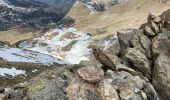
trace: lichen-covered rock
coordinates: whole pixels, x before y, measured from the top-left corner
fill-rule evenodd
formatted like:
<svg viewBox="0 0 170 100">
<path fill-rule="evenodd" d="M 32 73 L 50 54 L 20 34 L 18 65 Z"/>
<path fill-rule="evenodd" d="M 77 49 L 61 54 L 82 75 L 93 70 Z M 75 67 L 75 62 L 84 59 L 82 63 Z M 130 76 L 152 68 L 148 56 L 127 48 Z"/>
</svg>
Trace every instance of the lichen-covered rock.
<svg viewBox="0 0 170 100">
<path fill-rule="evenodd" d="M 67 88 L 67 92 L 68 100 L 102 100 L 102 99 L 95 89 L 93 84 L 88 83 L 81 80 L 81 79 L 77 77 L 75 78 L 74 78 Z"/>
<path fill-rule="evenodd" d="M 63 100 L 67 99 L 66 90 L 67 87 L 73 78 L 73 75 L 67 67 L 62 66 L 63 67 L 58 67 L 47 70 L 41 73 L 41 74 L 34 78 L 30 80 L 28 87 L 27 94 L 30 100 Z"/>
<path fill-rule="evenodd" d="M 131 62 L 134 66 L 135 68 L 139 70 L 143 73 L 144 73 L 145 76 L 150 79 L 151 78 L 150 74 L 151 76 L 151 72 L 149 60 L 147 58 L 142 52 L 134 48 L 129 48 L 127 51 L 126 55 L 125 56 L 129 62 Z"/>
<path fill-rule="evenodd" d="M 101 68 L 92 66 L 88 66 L 88 67 L 79 68 L 77 71 L 77 75 L 82 79 L 87 82 L 94 83 L 99 82 L 102 78 L 103 80 L 104 74 L 104 72 Z"/>
<path fill-rule="evenodd" d="M 95 87 L 100 96 L 101 96 L 102 100 L 120 100 L 117 92 L 115 88 L 110 84 L 109 79 L 105 79 L 101 81 L 95 85 Z"/>
<path fill-rule="evenodd" d="M 93 48 L 93 53 L 97 61 L 98 60 L 103 66 L 107 67 L 107 69 L 117 70 L 116 69 L 115 63 L 110 59 L 111 58 L 106 55 L 108 54 L 105 54 L 102 50 L 95 48 Z"/>
<path fill-rule="evenodd" d="M 152 82 L 155 88 L 161 96 L 163 99 L 161 100 L 170 100 L 170 76 L 169 78 L 170 74 L 170 57 L 166 56 L 168 55 L 161 55 L 163 54 L 159 55 L 155 62 L 154 66 L 153 75 L 153 80 Z"/>
</svg>

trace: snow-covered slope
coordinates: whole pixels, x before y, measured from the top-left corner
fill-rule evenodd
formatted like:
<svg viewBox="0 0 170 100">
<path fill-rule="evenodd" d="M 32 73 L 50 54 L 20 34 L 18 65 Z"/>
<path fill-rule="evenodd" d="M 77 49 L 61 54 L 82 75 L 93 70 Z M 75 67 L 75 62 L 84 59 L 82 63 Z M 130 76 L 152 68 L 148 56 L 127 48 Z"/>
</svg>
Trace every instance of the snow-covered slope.
<svg viewBox="0 0 170 100">
<path fill-rule="evenodd" d="M 26 62 L 33 63 L 37 63 L 45 65 L 52 65 L 56 63 L 57 64 L 70 64 L 66 62 L 59 59 L 55 58 L 54 57 L 43 54 L 40 53 L 27 50 L 25 50 L 17 48 L 4 47 L 0 47 L 0 58 L 1 58 L 6 61 L 15 62 Z"/>
<path fill-rule="evenodd" d="M 90 49 L 88 49 L 89 41 L 90 43 L 90 38 L 91 38 L 89 34 L 81 32 L 76 29 L 71 27 L 72 28 L 57 28 L 52 31 L 47 33 L 43 36 L 39 38 L 34 38 L 34 39 L 22 42 L 18 45 L 21 49 L 22 48 L 30 50 L 36 51 L 53 56 L 54 57 L 62 59 L 72 64 L 77 64 L 81 61 L 84 60 L 88 60 L 88 56 L 90 53 Z"/>
</svg>

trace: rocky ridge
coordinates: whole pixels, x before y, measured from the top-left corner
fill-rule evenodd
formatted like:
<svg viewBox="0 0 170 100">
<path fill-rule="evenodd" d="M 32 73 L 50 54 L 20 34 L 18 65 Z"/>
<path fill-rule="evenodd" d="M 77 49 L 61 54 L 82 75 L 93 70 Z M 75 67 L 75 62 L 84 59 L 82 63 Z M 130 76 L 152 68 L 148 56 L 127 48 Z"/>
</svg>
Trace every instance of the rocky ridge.
<svg viewBox="0 0 170 100">
<path fill-rule="evenodd" d="M 61 67 L 56 67 L 45 71 L 40 74 L 36 77 L 25 83 L 21 83 L 11 88 L 2 88 L 0 96 L 1 96 L 2 100 L 7 100 L 7 98 L 11 100 L 15 99 L 20 100 L 37 100 L 41 99 L 46 100 L 133 100 L 170 100 L 170 91 L 169 82 L 170 68 L 169 70 L 170 62 L 170 56 L 169 52 L 170 38 L 168 27 L 170 22 L 167 19 L 169 11 L 166 11 L 161 17 L 155 16 L 150 13 L 147 18 L 148 22 L 142 25 L 140 29 L 130 29 L 119 31 L 115 34 L 107 37 L 104 39 L 99 41 L 95 41 L 91 44 L 93 55 L 91 55 L 90 61 L 84 61 L 77 65 L 68 65 Z"/>
</svg>

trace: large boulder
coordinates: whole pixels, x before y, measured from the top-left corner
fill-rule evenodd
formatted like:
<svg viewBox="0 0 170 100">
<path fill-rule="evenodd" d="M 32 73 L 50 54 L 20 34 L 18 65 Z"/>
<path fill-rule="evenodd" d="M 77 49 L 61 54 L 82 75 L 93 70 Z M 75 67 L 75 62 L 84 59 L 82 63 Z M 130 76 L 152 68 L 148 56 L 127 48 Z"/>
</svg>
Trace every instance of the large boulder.
<svg viewBox="0 0 170 100">
<path fill-rule="evenodd" d="M 127 60 L 131 63 L 132 63 L 135 68 L 143 73 L 147 78 L 151 79 L 151 75 L 150 77 L 151 73 L 150 65 L 149 61 L 145 55 L 139 50 L 135 48 L 129 48 L 128 47 L 127 52 L 125 56 Z"/>
<path fill-rule="evenodd" d="M 28 87 L 28 89 L 27 94 L 30 100 L 63 100 L 67 99 L 66 90 L 66 89 L 68 85 L 71 81 L 73 79 L 73 75 L 68 68 L 67 68 L 63 66 L 64 67 L 58 67 L 47 70 L 42 73 L 36 77 L 31 80 L 30 81 Z"/>
<path fill-rule="evenodd" d="M 154 65 L 153 76 L 153 80 L 152 82 L 155 88 L 158 92 L 162 98 L 162 100 L 170 100 L 170 76 L 169 78 L 170 74 L 170 57 L 169 57 L 166 55 L 164 55 L 160 54 L 156 60 Z"/>
</svg>

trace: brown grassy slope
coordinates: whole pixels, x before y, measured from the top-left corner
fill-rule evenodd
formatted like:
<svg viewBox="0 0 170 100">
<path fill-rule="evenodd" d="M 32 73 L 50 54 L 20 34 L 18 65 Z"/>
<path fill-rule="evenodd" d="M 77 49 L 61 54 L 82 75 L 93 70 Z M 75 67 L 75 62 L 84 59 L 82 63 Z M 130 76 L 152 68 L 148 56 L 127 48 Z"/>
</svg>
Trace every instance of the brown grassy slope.
<svg viewBox="0 0 170 100">
<path fill-rule="evenodd" d="M 75 19 L 75 27 L 82 31 L 92 33 L 94 36 L 95 34 L 94 39 L 99 39 L 104 37 L 117 31 L 121 29 L 132 28 L 136 28 L 140 27 L 140 25 L 146 22 L 146 18 L 149 12 L 151 12 L 156 15 L 159 15 L 164 11 L 170 8 L 170 1 L 168 0 L 167 3 L 162 3 L 162 0 L 125 0 L 128 2 L 124 2 L 121 4 L 114 6 L 106 11 L 101 13 L 90 14 L 89 10 L 81 3 L 79 2 L 76 4 L 75 5 L 68 14 L 67 16 L 71 16 L 70 17 Z"/>
</svg>

